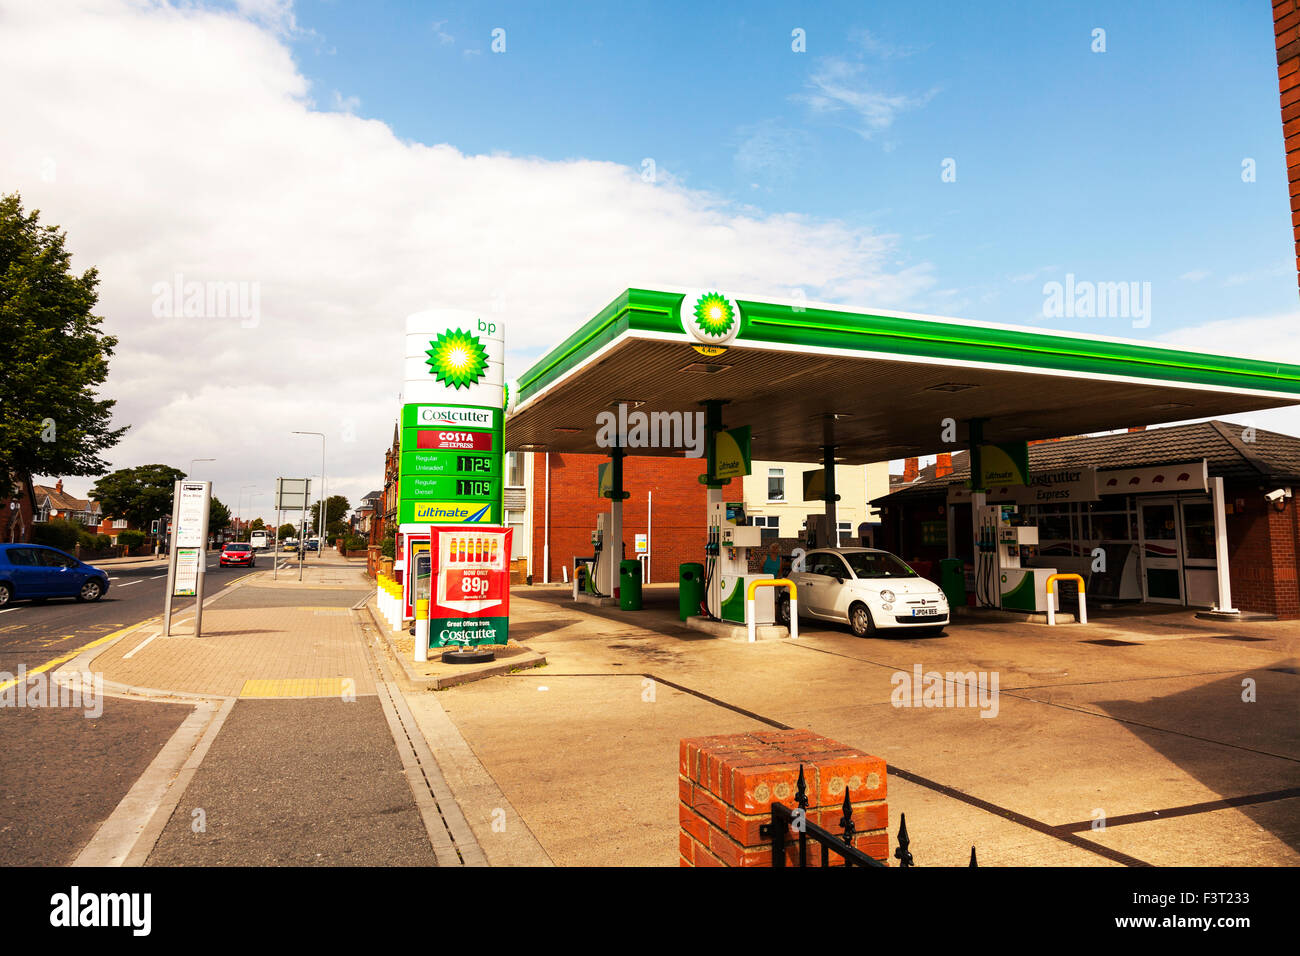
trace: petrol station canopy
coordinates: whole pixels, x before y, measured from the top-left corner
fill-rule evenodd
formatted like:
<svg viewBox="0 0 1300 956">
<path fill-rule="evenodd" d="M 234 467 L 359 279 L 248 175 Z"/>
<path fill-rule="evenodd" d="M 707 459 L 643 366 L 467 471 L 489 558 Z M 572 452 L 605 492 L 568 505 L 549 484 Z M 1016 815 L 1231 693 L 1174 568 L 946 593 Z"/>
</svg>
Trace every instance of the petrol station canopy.
<svg viewBox="0 0 1300 956">
<path fill-rule="evenodd" d="M 954 449 L 943 437 L 944 419 L 955 419 L 957 444 L 967 443 L 969 420 L 983 419 L 983 441 L 1016 442 L 1202 418 L 1300 404 L 1300 366 L 1210 353 L 1180 351 L 1127 340 L 790 300 L 762 301 L 703 290 L 628 289 L 529 369 L 511 388 L 513 405 L 504 434 L 509 449 L 582 453 L 608 453 L 597 441 L 599 415 L 623 403 L 645 412 L 699 412 L 703 400 L 725 400 L 722 416 L 726 427 L 751 426 L 754 459 L 821 462 L 827 416 L 832 418 L 836 461 L 853 464 L 923 455 Z M 726 301 L 737 314 L 724 339 L 691 321 L 691 310 L 704 293 Z M 681 454 L 664 448 L 627 448 L 627 454 Z"/>
</svg>

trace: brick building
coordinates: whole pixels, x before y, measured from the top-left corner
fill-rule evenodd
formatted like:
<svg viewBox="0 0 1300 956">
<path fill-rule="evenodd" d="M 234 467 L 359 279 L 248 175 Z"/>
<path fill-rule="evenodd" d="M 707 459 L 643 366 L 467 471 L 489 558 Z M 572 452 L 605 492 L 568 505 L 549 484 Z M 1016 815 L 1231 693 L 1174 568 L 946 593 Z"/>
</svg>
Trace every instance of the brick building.
<svg viewBox="0 0 1300 956">
<path fill-rule="evenodd" d="M 1040 543 L 1025 564 L 1084 574 L 1089 594 L 1104 600 L 1129 600 L 1208 607 L 1218 602 L 1212 504 L 1201 478 L 1223 478 L 1229 577 L 1236 609 L 1300 618 L 1300 520 L 1292 490 L 1300 492 L 1300 438 L 1215 420 L 1176 426 L 1034 443 L 1029 448 L 1030 476 L 1096 469 L 1098 494 L 1069 501 L 1020 505 L 1020 515 L 1038 526 Z M 961 503 L 970 474 L 966 452 L 952 454 L 950 475 L 936 477 L 933 465 L 877 503 L 882 509 L 882 546 L 918 563 L 921 573 L 935 574 L 932 562 L 949 555 L 949 529 L 953 553 L 969 560 L 972 552 L 970 505 Z M 1096 548 L 1106 552 L 1106 572 L 1093 571 Z M 989 503 L 1014 499 L 990 493 Z"/>
<path fill-rule="evenodd" d="M 31 529 L 34 522 L 37 508 L 34 486 L 29 477 L 13 482 L 6 495 L 0 498 L 0 542 L 6 543 L 30 541 Z"/>
<path fill-rule="evenodd" d="M 651 583 L 676 582 L 680 563 L 702 560 L 707 489 L 698 481 L 706 466 L 701 458 L 630 456 L 624 459 L 623 482 L 630 497 L 623 502 L 624 556 L 634 558 L 636 534 L 649 534 Z M 531 573 L 536 584 L 546 579 L 544 555 L 549 554 L 549 581 L 562 581 L 562 567 L 572 577 L 574 556 L 592 555 L 591 535 L 598 512 L 609 511 L 610 501 L 597 495 L 597 465 L 610 460 L 604 455 L 563 453 L 531 453 L 530 474 Z M 738 490 L 737 481 L 727 485 Z"/>
</svg>

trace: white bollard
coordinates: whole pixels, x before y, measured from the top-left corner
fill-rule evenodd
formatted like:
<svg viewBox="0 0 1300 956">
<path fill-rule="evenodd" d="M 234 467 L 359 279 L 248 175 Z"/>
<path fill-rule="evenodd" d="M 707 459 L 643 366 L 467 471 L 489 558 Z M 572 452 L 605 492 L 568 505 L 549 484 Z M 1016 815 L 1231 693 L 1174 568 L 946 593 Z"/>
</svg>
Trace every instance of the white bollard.
<svg viewBox="0 0 1300 956">
<path fill-rule="evenodd" d="M 790 600 L 790 622 L 789 633 L 791 639 L 798 639 L 798 614 L 797 599 L 792 596 Z"/>
<path fill-rule="evenodd" d="M 414 658 L 416 662 L 424 662 L 428 660 L 429 633 L 428 604 L 427 600 L 421 599 L 416 602 L 415 639 Z"/>
<path fill-rule="evenodd" d="M 1079 623 L 1087 625 L 1086 597 L 1082 586 L 1079 590 Z"/>
<path fill-rule="evenodd" d="M 746 606 L 748 643 L 756 643 L 756 604 L 753 595 L 747 597 Z"/>
<path fill-rule="evenodd" d="M 1047 608 L 1047 622 L 1048 626 L 1055 626 L 1055 609 L 1056 597 L 1054 593 L 1048 595 Z"/>
</svg>

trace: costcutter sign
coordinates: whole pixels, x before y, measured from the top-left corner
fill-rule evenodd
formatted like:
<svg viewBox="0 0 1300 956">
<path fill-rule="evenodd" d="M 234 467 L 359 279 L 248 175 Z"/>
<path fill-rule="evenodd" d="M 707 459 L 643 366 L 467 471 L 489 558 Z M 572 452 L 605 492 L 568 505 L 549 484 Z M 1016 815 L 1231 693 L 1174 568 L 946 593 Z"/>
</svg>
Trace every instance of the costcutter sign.
<svg viewBox="0 0 1300 956">
<path fill-rule="evenodd" d="M 1031 473 L 1025 485 L 1007 484 L 990 486 L 986 493 L 986 502 L 1013 502 L 1019 504 L 1045 504 L 1078 501 L 1096 501 L 1099 497 L 1097 470 L 1091 467 L 1067 467 Z M 948 503 L 953 504 L 970 502 L 972 492 L 965 482 L 948 486 Z"/>
<path fill-rule="evenodd" d="M 494 415 L 492 409 L 443 405 L 416 406 L 415 423 L 421 427 L 492 429 L 494 425 Z"/>
</svg>

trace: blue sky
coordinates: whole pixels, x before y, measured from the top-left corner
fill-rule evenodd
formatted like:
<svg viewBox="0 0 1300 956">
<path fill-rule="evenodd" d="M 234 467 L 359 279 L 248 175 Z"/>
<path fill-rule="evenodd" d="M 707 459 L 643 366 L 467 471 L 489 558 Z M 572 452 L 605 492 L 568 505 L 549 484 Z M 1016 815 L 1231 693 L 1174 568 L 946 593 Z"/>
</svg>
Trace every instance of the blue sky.
<svg viewBox="0 0 1300 956">
<path fill-rule="evenodd" d="M 316 101 L 384 121 L 401 137 L 428 144 L 447 143 L 466 153 L 606 160 L 636 168 L 651 157 L 661 177 L 761 211 L 834 219 L 896 237 L 895 266 L 929 270 L 935 283 L 912 310 L 1142 338 L 1229 317 L 1294 312 L 1297 301 L 1270 10 L 1265 3 L 909 4 L 883 9 L 855 4 L 507 4 L 347 3 L 309 0 L 296 6 L 295 57 Z M 1044 320 L 1043 283 L 1070 273 L 1083 280 L 1151 282 L 1152 324 L 1137 331 L 1127 319 Z M 955 159 L 956 182 L 941 182 L 941 162 Z M 506 52 L 492 53 L 492 30 L 505 29 Z M 805 30 L 806 53 L 791 51 L 793 29 Z M 1254 159 L 1256 182 L 1242 182 L 1242 161 Z M 1105 52 L 1092 52 L 1095 28 L 1105 29 Z"/>
<path fill-rule="evenodd" d="M 313 442 L 287 437 L 295 429 L 327 433 L 330 487 L 355 499 L 374 487 L 400 397 L 404 316 L 435 306 L 494 312 L 507 320 L 506 377 L 515 377 L 628 286 L 715 287 L 734 295 L 807 299 L 1137 339 L 1300 364 L 1300 321 L 1270 9 L 1266 3 L 910 4 L 381 3 L 337 0 L 0 0 L 0 88 L 25 91 L 6 104 L 0 180 L 67 233 L 75 265 L 100 269 L 100 313 L 118 342 L 106 388 L 128 433 L 109 455 L 110 467 L 217 457 L 207 472 L 226 489 L 304 472 L 316 461 Z M 1045 317 L 1046 283 L 1149 283 L 1150 324 L 1134 326 L 1134 316 Z M 158 293 L 195 282 L 256 291 L 254 315 L 159 315 Z M 1257 426 L 1300 435 L 1299 407 L 1250 416 Z M 1242 160 L 1253 160 L 1255 182 L 1242 182 Z M 505 52 L 492 51 L 496 28 L 505 30 Z M 943 182 L 944 160 L 955 162 L 956 181 Z M 1096 29 L 1105 30 L 1105 52 L 1093 52 Z"/>
</svg>

